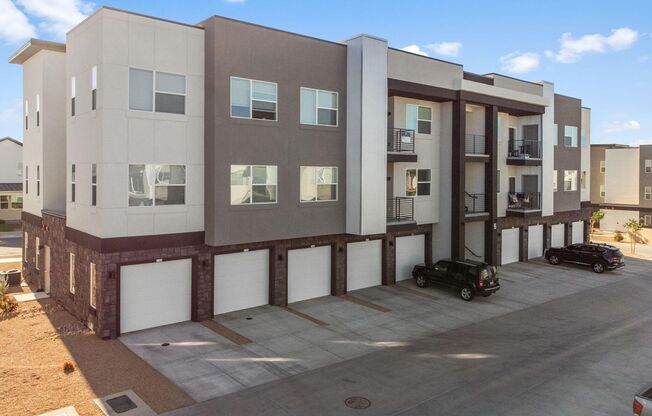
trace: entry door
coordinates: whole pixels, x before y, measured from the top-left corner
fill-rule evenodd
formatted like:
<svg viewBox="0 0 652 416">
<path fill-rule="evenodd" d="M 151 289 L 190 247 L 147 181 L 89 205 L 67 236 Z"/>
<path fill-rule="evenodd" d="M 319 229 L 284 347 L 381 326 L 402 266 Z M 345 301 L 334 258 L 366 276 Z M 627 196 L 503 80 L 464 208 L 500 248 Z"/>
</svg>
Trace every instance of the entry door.
<svg viewBox="0 0 652 416">
<path fill-rule="evenodd" d="M 46 245 L 44 247 L 44 290 L 46 293 L 50 293 L 50 247 Z"/>
<path fill-rule="evenodd" d="M 515 194 L 516 192 L 516 178 L 514 177 L 509 177 L 509 193 L 511 194 Z"/>
</svg>

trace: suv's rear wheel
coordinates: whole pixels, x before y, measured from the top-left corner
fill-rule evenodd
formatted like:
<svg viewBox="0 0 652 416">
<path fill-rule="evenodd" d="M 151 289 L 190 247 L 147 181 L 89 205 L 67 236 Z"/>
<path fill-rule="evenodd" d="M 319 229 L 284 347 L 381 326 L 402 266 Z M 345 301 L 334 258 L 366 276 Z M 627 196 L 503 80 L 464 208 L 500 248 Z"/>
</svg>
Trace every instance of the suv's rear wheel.
<svg viewBox="0 0 652 416">
<path fill-rule="evenodd" d="M 596 273 L 602 273 L 605 271 L 605 267 L 603 263 L 597 262 L 592 264 L 592 270 Z"/>
<path fill-rule="evenodd" d="M 553 265 L 555 265 L 559 264 L 560 260 L 558 256 L 554 254 L 551 254 L 549 258 L 549 263 Z"/>
<path fill-rule="evenodd" d="M 474 298 L 475 294 L 473 287 L 470 285 L 465 285 L 460 289 L 459 293 L 461 298 L 465 301 L 470 301 Z"/>
<path fill-rule="evenodd" d="M 423 288 L 427 287 L 428 283 L 426 278 L 422 275 L 417 275 L 416 278 L 416 283 L 418 287 Z"/>
</svg>

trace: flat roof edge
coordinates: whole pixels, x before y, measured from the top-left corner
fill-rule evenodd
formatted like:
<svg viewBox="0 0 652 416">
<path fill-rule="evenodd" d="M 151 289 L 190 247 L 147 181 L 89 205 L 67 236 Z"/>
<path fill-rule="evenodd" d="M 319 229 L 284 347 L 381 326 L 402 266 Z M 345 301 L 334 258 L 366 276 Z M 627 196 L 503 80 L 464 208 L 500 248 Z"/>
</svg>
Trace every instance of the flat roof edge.
<svg viewBox="0 0 652 416">
<path fill-rule="evenodd" d="M 15 52 L 9 57 L 8 62 L 15 64 L 22 64 L 38 52 L 42 50 L 47 50 L 65 53 L 66 51 L 66 45 L 63 43 L 32 38 L 31 38 Z"/>
</svg>

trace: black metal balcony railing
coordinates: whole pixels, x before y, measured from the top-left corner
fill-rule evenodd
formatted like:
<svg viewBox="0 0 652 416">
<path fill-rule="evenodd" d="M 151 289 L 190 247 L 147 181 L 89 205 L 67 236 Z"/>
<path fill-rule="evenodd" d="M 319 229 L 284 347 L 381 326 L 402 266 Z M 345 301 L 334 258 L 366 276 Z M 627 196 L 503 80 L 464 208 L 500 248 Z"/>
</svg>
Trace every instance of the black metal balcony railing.
<svg viewBox="0 0 652 416">
<path fill-rule="evenodd" d="M 465 191 L 465 211 L 467 214 L 476 213 L 482 213 L 486 212 L 486 194 L 482 193 L 483 194 L 476 194 L 478 193 L 472 194 Z"/>
<path fill-rule="evenodd" d="M 389 128 L 388 131 L 387 144 L 387 148 L 388 152 L 415 152 L 415 130 L 396 128 Z"/>
<path fill-rule="evenodd" d="M 541 141 L 533 139 L 529 139 L 517 140 L 511 139 L 513 140 L 509 140 L 508 157 L 513 158 L 521 158 L 526 159 L 528 158 L 541 159 L 542 151 L 542 146 Z"/>
<path fill-rule="evenodd" d="M 388 198 L 387 203 L 387 222 L 389 223 L 393 222 L 410 221 L 414 221 L 414 198 L 406 197 L 396 197 L 392 198 Z"/>
<path fill-rule="evenodd" d="M 541 210 L 541 203 L 540 192 L 535 193 L 508 193 L 508 209 L 513 210 Z"/>
<path fill-rule="evenodd" d="M 486 155 L 486 137 L 483 135 L 477 135 L 467 134 L 465 137 L 465 154 L 475 154 Z"/>
</svg>

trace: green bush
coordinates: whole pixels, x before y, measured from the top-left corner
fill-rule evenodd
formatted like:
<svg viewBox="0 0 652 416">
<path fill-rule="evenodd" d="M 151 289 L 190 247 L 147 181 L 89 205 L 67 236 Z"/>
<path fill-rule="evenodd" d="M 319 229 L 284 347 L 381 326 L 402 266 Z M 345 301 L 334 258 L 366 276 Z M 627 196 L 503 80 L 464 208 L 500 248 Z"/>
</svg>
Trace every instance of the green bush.
<svg viewBox="0 0 652 416">
<path fill-rule="evenodd" d="M 8 276 L 3 276 L 5 277 L 0 277 L 0 297 L 4 296 L 7 292 L 9 288 L 9 283 Z"/>
<path fill-rule="evenodd" d="M 614 240 L 618 242 L 620 242 L 624 240 L 624 237 L 622 233 L 620 232 L 616 232 L 614 236 Z"/>
</svg>

